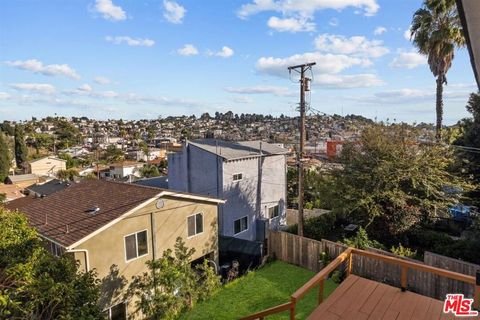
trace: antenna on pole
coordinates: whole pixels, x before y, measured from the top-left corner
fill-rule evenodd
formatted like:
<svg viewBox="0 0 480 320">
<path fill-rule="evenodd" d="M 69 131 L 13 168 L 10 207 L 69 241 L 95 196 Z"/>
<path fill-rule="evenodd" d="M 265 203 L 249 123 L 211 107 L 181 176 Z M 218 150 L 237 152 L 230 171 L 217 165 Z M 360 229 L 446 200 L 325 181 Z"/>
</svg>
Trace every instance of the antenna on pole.
<svg viewBox="0 0 480 320">
<path fill-rule="evenodd" d="M 299 106 L 300 116 L 300 137 L 299 150 L 297 153 L 297 162 L 299 178 L 298 199 L 298 235 L 303 237 L 304 231 L 304 216 L 303 212 L 304 202 L 304 177 L 303 166 L 306 135 L 305 125 L 306 119 L 306 113 L 305 92 L 310 90 L 310 78 L 305 77 L 305 72 L 312 69 L 312 67 L 317 63 L 312 62 L 310 63 L 302 64 L 288 67 L 289 72 L 290 74 L 292 70 L 300 73 L 300 102 Z"/>
</svg>

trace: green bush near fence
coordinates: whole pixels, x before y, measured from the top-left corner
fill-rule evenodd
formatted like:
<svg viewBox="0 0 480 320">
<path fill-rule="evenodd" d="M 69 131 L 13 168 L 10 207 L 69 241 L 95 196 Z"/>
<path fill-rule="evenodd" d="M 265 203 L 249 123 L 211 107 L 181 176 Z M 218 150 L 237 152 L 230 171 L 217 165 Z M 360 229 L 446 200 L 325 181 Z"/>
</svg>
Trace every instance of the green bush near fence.
<svg viewBox="0 0 480 320">
<path fill-rule="evenodd" d="M 313 217 L 305 220 L 304 227 L 304 235 L 305 237 L 317 240 L 325 239 L 329 239 L 332 233 L 336 227 L 337 218 L 336 214 L 332 213 L 328 213 L 317 217 Z M 293 234 L 298 234 L 298 227 L 295 223 L 295 225 L 289 226 L 286 231 Z"/>
</svg>

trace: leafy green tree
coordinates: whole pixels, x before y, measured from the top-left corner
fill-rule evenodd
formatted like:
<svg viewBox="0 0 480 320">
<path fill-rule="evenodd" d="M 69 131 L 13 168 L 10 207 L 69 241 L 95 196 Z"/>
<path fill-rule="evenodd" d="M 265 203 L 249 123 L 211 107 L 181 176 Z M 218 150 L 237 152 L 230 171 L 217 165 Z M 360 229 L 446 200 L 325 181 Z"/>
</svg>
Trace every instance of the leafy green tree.
<svg viewBox="0 0 480 320">
<path fill-rule="evenodd" d="M 3 182 L 8 175 L 10 167 L 10 155 L 7 141 L 5 136 L 1 131 L 0 134 L 0 183 Z"/>
<path fill-rule="evenodd" d="M 472 93 L 467 104 L 466 109 L 473 117 L 462 119 L 459 123 L 461 134 L 455 142 L 455 145 L 463 146 L 465 148 L 458 148 L 458 154 L 461 161 L 459 164 L 459 168 L 463 173 L 472 177 L 477 187 L 470 195 L 470 197 L 476 205 L 480 205 L 480 192 L 479 188 L 480 182 L 480 153 L 475 149 L 480 149 L 480 93 Z"/>
<path fill-rule="evenodd" d="M 331 200 L 334 209 L 337 213 L 345 215 L 366 228 L 375 235 L 377 239 L 391 241 L 420 222 L 425 222 L 439 215 L 446 214 L 448 207 L 458 202 L 461 195 L 458 191 L 467 190 L 471 187 L 465 180 L 449 171 L 454 159 L 451 150 L 439 145 L 418 144 L 416 132 L 409 132 L 401 126 L 382 126 L 378 125 L 364 130 L 358 144 L 345 143 L 339 160 L 343 167 L 333 171 L 322 196 Z"/>
<path fill-rule="evenodd" d="M 23 128 L 19 125 L 15 125 L 15 133 L 14 137 L 15 145 L 15 158 L 17 166 L 17 167 L 22 168 L 24 164 L 25 164 L 27 160 L 28 152 L 25 141 Z"/>
<path fill-rule="evenodd" d="M 140 169 L 140 174 L 141 172 L 142 177 L 148 178 L 160 176 L 160 173 L 158 169 L 155 165 L 146 165 Z"/>
<path fill-rule="evenodd" d="M 79 172 L 76 170 L 72 168 L 64 170 L 59 170 L 57 173 L 58 180 L 59 179 L 63 181 L 74 181 L 75 177 L 77 177 L 79 176 Z"/>
<path fill-rule="evenodd" d="M 53 149 L 54 139 L 52 135 L 44 133 L 36 133 L 32 135 L 33 141 L 33 145 L 36 150 L 37 155 L 41 149 L 45 149 L 49 150 Z"/>
<path fill-rule="evenodd" d="M 441 135 L 443 116 L 443 85 L 447 83 L 446 75 L 451 66 L 454 56 L 455 49 L 465 45 L 465 41 L 461 24 L 455 0 L 424 0 L 423 7 L 415 12 L 412 22 L 411 31 L 411 35 L 413 43 L 418 49 L 420 53 L 428 56 L 428 63 L 433 74 L 436 79 L 436 137 L 437 141 L 441 141 Z"/>
<path fill-rule="evenodd" d="M 113 145 L 109 145 L 106 150 L 105 156 L 107 161 L 111 163 L 112 162 L 119 162 L 124 160 L 125 159 L 125 155 L 123 151 L 115 147 L 117 146 Z"/>
<path fill-rule="evenodd" d="M 57 144 L 60 149 L 71 147 L 80 144 L 82 140 L 81 134 L 78 128 L 77 128 L 66 120 L 59 120 L 55 122 L 56 128 L 55 134 L 56 134 L 58 140 Z"/>
<path fill-rule="evenodd" d="M 0 207 L 0 227 L 2 231 L 0 235 L 0 318 L 49 320 L 58 319 L 102 319 L 102 315 L 97 303 L 100 295 L 99 283 L 93 272 L 82 273 L 78 271 L 78 266 L 72 258 L 65 255 L 59 258 L 53 256 L 43 248 L 42 242 L 35 230 L 29 226 L 25 216 L 18 212 L 11 212 Z"/>
<path fill-rule="evenodd" d="M 5 121 L 1 124 L 0 125 L 0 131 L 4 132 L 6 135 L 14 137 L 14 128 L 10 123 L 9 121 Z"/>
<path fill-rule="evenodd" d="M 191 258 L 195 251 L 194 249 L 188 249 L 181 238 L 177 238 L 174 250 L 168 249 L 164 251 L 162 257 L 156 260 L 147 261 L 149 271 L 137 276 L 133 277 L 126 294 L 126 299 L 136 298 L 136 309 L 135 314 L 141 312 L 146 319 L 175 319 L 184 311 L 190 308 L 198 301 L 204 300 L 213 294 L 218 288 L 220 284 L 219 279 L 212 267 L 211 268 L 206 260 L 198 266 L 196 270 L 191 267 Z"/>
</svg>

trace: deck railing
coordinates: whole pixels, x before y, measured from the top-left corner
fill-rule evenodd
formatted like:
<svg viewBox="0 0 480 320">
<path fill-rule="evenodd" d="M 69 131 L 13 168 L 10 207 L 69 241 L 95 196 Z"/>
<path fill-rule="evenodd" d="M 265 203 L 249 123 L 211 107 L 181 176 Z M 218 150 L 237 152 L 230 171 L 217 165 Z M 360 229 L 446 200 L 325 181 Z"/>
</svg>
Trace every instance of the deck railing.
<svg viewBox="0 0 480 320">
<path fill-rule="evenodd" d="M 477 273 L 477 277 L 470 276 L 447 270 L 405 260 L 395 257 L 388 256 L 353 248 L 348 248 L 300 288 L 292 294 L 289 302 L 261 311 L 240 319 L 243 320 L 248 320 L 263 319 L 268 316 L 282 312 L 289 311 L 290 316 L 290 320 L 295 320 L 296 305 L 298 301 L 314 288 L 318 286 L 318 304 L 323 302 L 324 283 L 330 273 L 339 267 L 342 263 L 346 262 L 346 268 L 347 278 L 352 272 L 352 261 L 354 255 L 362 256 L 378 260 L 387 263 L 400 266 L 401 270 L 401 290 L 404 291 L 408 288 L 408 274 L 409 270 L 416 270 L 424 272 L 428 272 L 443 277 L 461 281 L 475 285 L 474 296 L 474 308 L 478 309 L 480 306 L 480 273 Z"/>
</svg>

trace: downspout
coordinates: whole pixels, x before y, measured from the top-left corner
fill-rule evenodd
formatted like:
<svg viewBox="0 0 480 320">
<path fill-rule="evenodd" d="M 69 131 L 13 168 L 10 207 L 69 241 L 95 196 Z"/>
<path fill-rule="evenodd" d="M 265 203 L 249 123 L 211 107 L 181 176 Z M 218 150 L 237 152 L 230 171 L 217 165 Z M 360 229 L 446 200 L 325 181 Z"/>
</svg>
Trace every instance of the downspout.
<svg viewBox="0 0 480 320">
<path fill-rule="evenodd" d="M 85 258 L 86 272 L 90 271 L 89 254 L 87 249 L 70 249 L 66 248 L 66 252 L 69 253 L 81 252 L 84 253 Z"/>
</svg>

